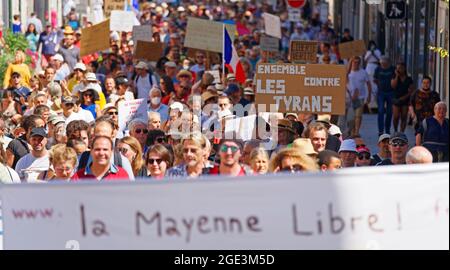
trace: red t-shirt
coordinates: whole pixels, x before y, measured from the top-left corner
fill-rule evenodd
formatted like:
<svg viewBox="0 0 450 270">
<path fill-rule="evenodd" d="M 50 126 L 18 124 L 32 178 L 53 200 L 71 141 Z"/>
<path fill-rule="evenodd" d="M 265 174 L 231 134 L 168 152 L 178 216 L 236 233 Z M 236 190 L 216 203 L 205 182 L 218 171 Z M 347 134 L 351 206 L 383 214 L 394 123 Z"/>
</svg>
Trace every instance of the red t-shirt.
<svg viewBox="0 0 450 270">
<path fill-rule="evenodd" d="M 218 175 L 222 174 L 220 172 L 220 165 L 215 165 L 209 172 L 210 175 Z M 241 165 L 240 167 L 241 169 L 238 175 L 236 176 L 245 176 L 246 174 L 246 173 L 243 167 Z"/>
<path fill-rule="evenodd" d="M 110 169 L 108 173 L 105 174 L 101 180 L 102 181 L 130 181 L 128 173 L 122 168 L 120 167 L 115 167 L 114 169 Z M 88 181 L 97 180 L 97 179 L 94 175 L 87 173 L 86 172 L 86 168 L 83 168 L 75 173 L 72 177 L 70 181 Z"/>
</svg>

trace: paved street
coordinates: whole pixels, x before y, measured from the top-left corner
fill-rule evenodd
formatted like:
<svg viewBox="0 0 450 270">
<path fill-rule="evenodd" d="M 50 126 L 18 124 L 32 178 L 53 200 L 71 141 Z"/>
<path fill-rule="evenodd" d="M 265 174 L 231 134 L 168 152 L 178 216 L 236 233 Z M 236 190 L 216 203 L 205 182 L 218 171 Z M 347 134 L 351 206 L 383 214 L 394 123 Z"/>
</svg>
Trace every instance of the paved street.
<svg viewBox="0 0 450 270">
<path fill-rule="evenodd" d="M 360 132 L 361 135 L 365 141 L 366 145 L 371 149 L 372 154 L 378 152 L 377 143 L 378 137 L 377 118 L 377 114 L 364 114 L 362 126 Z M 414 130 L 412 126 L 407 126 L 406 132 L 405 132 L 409 140 L 410 148 L 414 145 L 415 138 L 414 137 Z M 390 132 L 393 133 L 393 127 Z"/>
</svg>

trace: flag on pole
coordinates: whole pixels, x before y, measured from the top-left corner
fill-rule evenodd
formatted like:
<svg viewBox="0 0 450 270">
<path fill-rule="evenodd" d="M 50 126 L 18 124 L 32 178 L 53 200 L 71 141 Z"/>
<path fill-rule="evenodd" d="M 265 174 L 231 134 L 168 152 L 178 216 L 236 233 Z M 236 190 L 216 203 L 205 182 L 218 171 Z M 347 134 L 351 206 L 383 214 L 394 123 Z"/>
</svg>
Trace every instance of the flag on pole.
<svg viewBox="0 0 450 270">
<path fill-rule="evenodd" d="M 234 46 L 230 36 L 224 24 L 223 28 L 224 36 L 223 41 L 224 39 L 223 50 L 223 61 L 224 67 L 228 68 L 228 71 L 234 73 L 236 77 L 236 80 L 241 83 L 244 84 L 246 80 L 246 76 L 242 65 L 240 61 L 240 59 Z"/>
</svg>

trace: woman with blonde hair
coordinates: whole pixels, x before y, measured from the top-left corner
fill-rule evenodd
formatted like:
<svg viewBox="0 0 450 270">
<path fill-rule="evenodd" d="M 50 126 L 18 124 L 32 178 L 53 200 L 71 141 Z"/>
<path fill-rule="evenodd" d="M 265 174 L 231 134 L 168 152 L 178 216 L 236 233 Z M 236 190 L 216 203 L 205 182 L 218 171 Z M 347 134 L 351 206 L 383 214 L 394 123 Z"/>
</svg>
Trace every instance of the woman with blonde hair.
<svg viewBox="0 0 450 270">
<path fill-rule="evenodd" d="M 15 58 L 13 62 L 9 64 L 4 77 L 3 88 L 5 89 L 9 87 L 10 87 L 11 77 L 14 72 L 15 72 L 19 73 L 22 79 L 22 84 L 27 87 L 30 88 L 30 84 L 31 74 L 30 70 L 27 64 L 24 63 L 26 59 L 26 57 L 25 53 L 21 50 L 17 50 L 15 54 Z"/>
<path fill-rule="evenodd" d="M 286 148 L 281 151 L 275 156 L 273 158 L 270 163 L 270 171 L 274 173 L 284 172 L 287 173 L 292 173 L 312 171 L 317 171 L 318 167 L 317 163 L 310 157 L 305 154 L 301 153 L 297 148 Z"/>
<path fill-rule="evenodd" d="M 135 177 L 143 177 L 147 176 L 146 170 L 143 158 L 143 154 L 141 145 L 139 141 L 135 138 L 130 136 L 127 136 L 121 139 L 120 139 L 117 145 L 117 148 L 120 153 L 128 159 L 131 164 L 133 171 Z"/>
<path fill-rule="evenodd" d="M 78 160 L 77 154 L 73 148 L 68 147 L 64 144 L 57 144 L 52 147 L 49 152 L 50 169 L 48 171 L 42 172 L 38 179 L 49 180 L 62 180 L 69 181 L 75 171 Z"/>
<path fill-rule="evenodd" d="M 256 148 L 250 152 L 250 166 L 254 174 L 258 174 L 260 175 L 265 174 L 268 172 L 269 168 L 269 157 L 267 151 L 263 148 Z"/>
</svg>

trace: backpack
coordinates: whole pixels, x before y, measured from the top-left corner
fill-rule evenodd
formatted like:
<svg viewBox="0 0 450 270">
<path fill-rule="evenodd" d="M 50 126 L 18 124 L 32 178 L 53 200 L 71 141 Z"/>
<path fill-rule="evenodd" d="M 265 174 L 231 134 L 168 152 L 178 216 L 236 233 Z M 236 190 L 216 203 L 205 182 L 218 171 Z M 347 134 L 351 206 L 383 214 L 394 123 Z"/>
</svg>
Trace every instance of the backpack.
<svg viewBox="0 0 450 270">
<path fill-rule="evenodd" d="M 153 72 L 152 70 L 148 69 L 147 72 L 148 72 L 148 76 L 150 85 L 150 89 L 154 86 L 153 77 L 154 77 Z M 137 83 L 140 77 L 138 74 L 137 77 L 136 75 L 134 82 L 136 86 L 137 84 Z"/>
<path fill-rule="evenodd" d="M 77 170 L 85 169 L 89 160 L 90 155 L 90 151 L 84 151 L 80 157 L 78 166 Z M 118 150 L 114 150 L 114 162 L 113 160 L 114 165 L 121 167 L 122 167 L 122 158 L 120 153 Z"/>
</svg>

